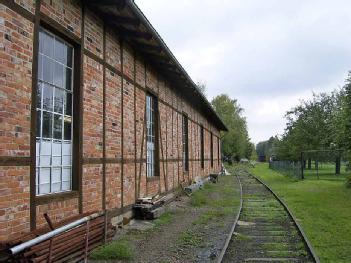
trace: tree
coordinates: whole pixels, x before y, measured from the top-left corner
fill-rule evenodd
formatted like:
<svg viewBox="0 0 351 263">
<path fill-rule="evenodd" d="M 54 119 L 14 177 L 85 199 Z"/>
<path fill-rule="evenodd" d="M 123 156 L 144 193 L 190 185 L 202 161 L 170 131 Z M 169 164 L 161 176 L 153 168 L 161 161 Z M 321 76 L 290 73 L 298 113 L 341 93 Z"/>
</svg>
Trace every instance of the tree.
<svg viewBox="0 0 351 263">
<path fill-rule="evenodd" d="M 229 131 L 221 134 L 222 146 L 222 152 L 226 160 L 231 161 L 235 160 L 238 161 L 244 157 L 248 158 L 251 157 L 252 150 L 251 149 L 252 145 L 249 138 L 247 128 L 246 119 L 242 116 L 243 110 L 235 99 L 231 99 L 228 95 L 223 94 L 215 97 L 212 101 L 212 105 L 217 113 L 221 118 L 227 127 Z"/>
<path fill-rule="evenodd" d="M 350 71 L 343 87 L 330 93 L 325 93 L 313 94 L 313 98 L 307 101 L 303 100 L 296 106 L 286 113 L 287 124 L 283 135 L 274 142 L 276 154 L 278 159 L 299 160 L 302 151 L 313 150 L 332 150 L 339 149 L 351 153 L 351 73 Z M 262 142 L 257 145 L 256 149 L 258 156 L 265 155 L 265 142 Z M 351 159 L 351 155 L 347 158 Z"/>
<path fill-rule="evenodd" d="M 198 89 L 206 98 L 206 83 L 203 81 L 198 81 L 197 84 Z"/>
<path fill-rule="evenodd" d="M 259 142 L 256 147 L 256 151 L 259 161 L 267 161 L 272 156 L 276 156 L 277 154 L 277 144 L 279 140 L 277 136 L 273 137 L 273 136 L 266 141 Z"/>
</svg>

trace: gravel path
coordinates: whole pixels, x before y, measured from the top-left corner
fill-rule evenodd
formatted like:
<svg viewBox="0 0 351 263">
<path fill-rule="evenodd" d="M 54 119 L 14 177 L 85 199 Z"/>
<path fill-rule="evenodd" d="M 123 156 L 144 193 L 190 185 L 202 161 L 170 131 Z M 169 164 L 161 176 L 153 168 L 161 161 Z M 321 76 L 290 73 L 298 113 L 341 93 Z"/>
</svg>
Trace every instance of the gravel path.
<svg viewBox="0 0 351 263">
<path fill-rule="evenodd" d="M 208 185 L 191 197 L 183 195 L 176 200 L 165 207 L 167 213 L 171 215 L 170 221 L 165 224 L 157 225 L 150 229 L 142 231 L 129 229 L 123 229 L 117 236 L 128 241 L 135 252 L 132 260 L 127 262 L 155 262 L 166 263 L 216 262 L 216 258 L 223 247 L 227 236 L 238 211 L 240 200 L 240 192 L 236 176 L 224 176 L 219 179 L 219 183 L 215 184 L 208 183 Z M 201 199 L 200 205 L 194 205 L 194 199 L 198 200 Z"/>
</svg>

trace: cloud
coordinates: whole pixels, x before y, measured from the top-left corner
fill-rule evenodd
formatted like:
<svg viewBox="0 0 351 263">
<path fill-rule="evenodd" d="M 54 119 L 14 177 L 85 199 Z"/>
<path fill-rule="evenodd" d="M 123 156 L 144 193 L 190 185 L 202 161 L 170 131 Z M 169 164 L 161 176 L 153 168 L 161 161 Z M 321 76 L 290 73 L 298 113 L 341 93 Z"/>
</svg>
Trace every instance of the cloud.
<svg viewBox="0 0 351 263">
<path fill-rule="evenodd" d="M 207 84 L 207 94 L 211 98 L 220 93 L 225 93 L 238 100 L 245 109 L 251 138 L 256 142 L 282 132 L 285 126 L 284 113 L 302 98 L 310 97 L 313 91 L 330 91 L 342 85 L 351 64 L 351 17 L 349 13 L 351 2 L 344 0 L 292 0 L 288 1 L 270 0 L 201 0 L 182 0 L 178 1 L 152 0 L 145 1 L 137 0 L 138 4 L 175 55 L 194 80 L 204 80 Z"/>
</svg>

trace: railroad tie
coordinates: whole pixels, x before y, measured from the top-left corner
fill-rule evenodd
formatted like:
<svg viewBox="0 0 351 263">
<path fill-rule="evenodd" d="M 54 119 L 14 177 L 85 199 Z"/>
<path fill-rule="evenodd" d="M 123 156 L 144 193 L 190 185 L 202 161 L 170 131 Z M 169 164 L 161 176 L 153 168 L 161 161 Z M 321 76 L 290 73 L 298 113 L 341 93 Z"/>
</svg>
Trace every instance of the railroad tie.
<svg viewBox="0 0 351 263">
<path fill-rule="evenodd" d="M 293 218 L 288 212 L 283 205 L 267 187 L 245 170 L 241 170 L 238 176 L 240 180 L 242 188 L 242 207 L 238 222 L 235 227 L 235 230 L 221 262 L 319 262 L 315 258 Z"/>
</svg>

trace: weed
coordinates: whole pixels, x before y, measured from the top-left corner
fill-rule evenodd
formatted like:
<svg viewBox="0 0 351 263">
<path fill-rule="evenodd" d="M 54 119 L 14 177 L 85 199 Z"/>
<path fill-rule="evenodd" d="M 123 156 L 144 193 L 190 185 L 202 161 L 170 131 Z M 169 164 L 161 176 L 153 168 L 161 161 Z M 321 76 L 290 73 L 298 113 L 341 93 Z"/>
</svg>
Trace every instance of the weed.
<svg viewBox="0 0 351 263">
<path fill-rule="evenodd" d="M 159 227 L 163 225 L 166 225 L 172 222 L 173 218 L 173 215 L 175 215 L 171 212 L 166 212 L 162 214 L 158 219 L 154 220 L 155 227 Z"/>
<path fill-rule="evenodd" d="M 184 232 L 180 235 L 180 244 L 184 246 L 186 246 L 199 247 L 201 244 L 203 240 L 202 237 L 197 234 L 194 233 L 188 230 Z"/>
<path fill-rule="evenodd" d="M 250 240 L 250 237 L 249 236 L 238 233 L 237 232 L 236 237 L 237 239 L 243 241 Z"/>
<path fill-rule="evenodd" d="M 192 194 L 192 197 L 191 202 L 192 206 L 196 207 L 200 207 L 208 204 L 209 201 L 207 196 L 204 190 L 198 190 Z"/>
<path fill-rule="evenodd" d="M 118 240 L 112 242 L 108 244 L 97 248 L 97 249 L 93 250 L 90 256 L 91 259 L 100 260 L 112 260 L 116 259 L 123 260 L 130 260 L 134 257 L 134 252 L 129 243 L 127 240 Z"/>
</svg>

